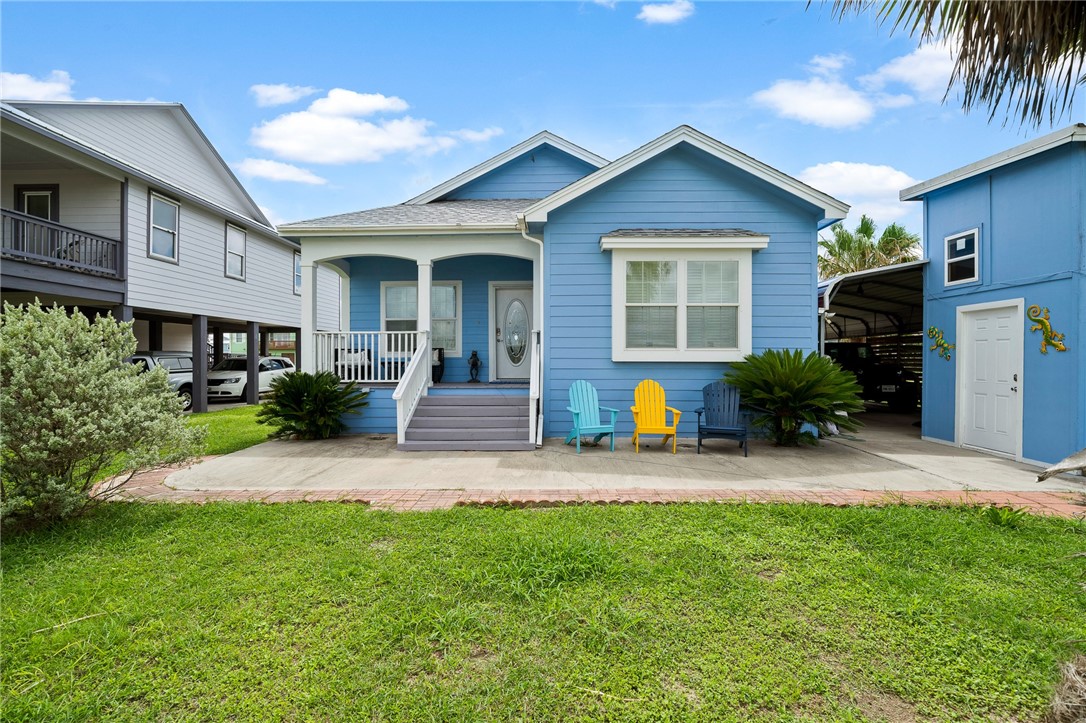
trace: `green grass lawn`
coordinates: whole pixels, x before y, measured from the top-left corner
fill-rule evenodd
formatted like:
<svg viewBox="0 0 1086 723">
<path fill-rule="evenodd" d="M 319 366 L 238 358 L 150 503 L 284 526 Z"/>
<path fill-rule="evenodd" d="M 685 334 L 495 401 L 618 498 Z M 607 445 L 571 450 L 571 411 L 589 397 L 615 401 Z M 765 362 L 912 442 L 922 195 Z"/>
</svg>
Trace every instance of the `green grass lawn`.
<svg viewBox="0 0 1086 723">
<path fill-rule="evenodd" d="M 803 505 L 590 506 L 532 510 L 462 508 L 428 513 L 389 513 L 343 504 L 212 504 L 204 506 L 117 503 L 53 530 L 12 537 L 3 543 L 1 688 L 4 720 L 450 720 L 685 720 L 776 721 L 1039 720 L 1055 682 L 1058 663 L 1074 654 L 1072 640 L 1086 639 L 1086 603 L 1081 588 L 1086 532 L 1081 522 L 1026 517 L 1019 528 L 996 526 L 974 509 L 831 508 Z"/>
<path fill-rule="evenodd" d="M 190 426 L 206 425 L 208 429 L 205 455 L 219 455 L 231 453 L 265 441 L 275 428 L 257 423 L 256 416 L 259 405 L 246 406 L 188 415 L 187 422 Z"/>
</svg>

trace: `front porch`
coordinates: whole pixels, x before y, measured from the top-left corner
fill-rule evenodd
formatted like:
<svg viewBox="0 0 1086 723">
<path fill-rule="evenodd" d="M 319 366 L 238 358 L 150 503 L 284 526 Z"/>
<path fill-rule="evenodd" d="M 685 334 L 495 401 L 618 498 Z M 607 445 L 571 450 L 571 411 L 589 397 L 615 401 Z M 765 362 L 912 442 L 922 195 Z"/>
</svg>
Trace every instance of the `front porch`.
<svg viewBox="0 0 1086 723">
<path fill-rule="evenodd" d="M 370 388 L 369 404 L 360 416 L 345 419 L 351 432 L 363 434 L 395 434 L 401 450 L 534 450 L 541 436 L 539 394 L 542 372 L 542 333 L 536 320 L 542 318 L 537 249 L 522 239 L 488 239 L 478 253 L 463 253 L 463 240 L 416 244 L 400 241 L 397 256 L 373 253 L 315 259 L 347 271 L 340 330 L 302 329 L 311 344 L 301 346 L 303 370 L 332 372 L 342 380 Z M 303 323 L 313 318 L 305 305 L 312 300 L 303 296 Z M 402 256 L 414 246 L 419 252 L 415 259 Z M 303 247 L 303 275 L 307 265 L 307 245 Z"/>
</svg>

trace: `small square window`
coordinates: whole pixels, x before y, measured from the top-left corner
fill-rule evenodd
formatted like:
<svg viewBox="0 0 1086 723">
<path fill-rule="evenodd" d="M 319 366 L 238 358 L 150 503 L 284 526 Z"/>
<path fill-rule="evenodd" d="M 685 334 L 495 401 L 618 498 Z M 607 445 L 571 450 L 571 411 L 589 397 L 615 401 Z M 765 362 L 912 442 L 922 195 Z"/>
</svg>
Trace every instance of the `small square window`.
<svg viewBox="0 0 1086 723">
<path fill-rule="evenodd" d="M 979 280 L 978 257 L 978 242 L 979 234 L 977 228 L 969 231 L 951 236 L 945 238 L 945 286 L 971 282 Z"/>
</svg>

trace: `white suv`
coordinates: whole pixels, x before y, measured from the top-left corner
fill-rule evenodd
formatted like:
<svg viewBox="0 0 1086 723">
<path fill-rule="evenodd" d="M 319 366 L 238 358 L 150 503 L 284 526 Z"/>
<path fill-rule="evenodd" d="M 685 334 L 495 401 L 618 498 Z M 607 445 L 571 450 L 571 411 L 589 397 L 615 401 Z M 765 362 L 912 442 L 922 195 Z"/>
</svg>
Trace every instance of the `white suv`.
<svg viewBox="0 0 1086 723">
<path fill-rule="evenodd" d="M 227 358 L 216 365 L 208 374 L 208 398 L 236 397 L 245 398 L 247 377 L 247 358 Z M 259 393 L 264 393 L 270 390 L 272 379 L 296 370 L 294 364 L 288 357 L 264 357 L 259 359 Z"/>
<path fill-rule="evenodd" d="M 193 367 L 191 354 L 187 352 L 138 352 L 130 358 L 131 363 L 140 365 L 145 370 L 161 367 L 165 368 L 169 374 L 169 385 L 182 399 L 184 403 L 183 410 L 188 411 L 192 405 L 192 371 Z"/>
</svg>

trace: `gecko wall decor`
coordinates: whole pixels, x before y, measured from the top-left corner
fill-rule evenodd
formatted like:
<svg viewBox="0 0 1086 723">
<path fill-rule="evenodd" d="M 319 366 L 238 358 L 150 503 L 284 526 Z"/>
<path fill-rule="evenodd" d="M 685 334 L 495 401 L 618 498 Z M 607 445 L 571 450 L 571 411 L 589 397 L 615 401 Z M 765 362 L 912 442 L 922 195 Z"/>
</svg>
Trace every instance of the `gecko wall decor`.
<svg viewBox="0 0 1086 723">
<path fill-rule="evenodd" d="M 1035 304 L 1027 308 L 1027 316 L 1030 321 L 1035 322 L 1030 328 L 1031 332 L 1042 331 L 1042 339 L 1040 345 L 1041 354 L 1047 354 L 1049 345 L 1061 352 L 1067 351 L 1064 341 L 1065 335 L 1054 331 L 1051 327 L 1049 309 Z"/>
<path fill-rule="evenodd" d="M 938 355 L 950 362 L 951 358 L 951 350 L 955 348 L 955 345 L 948 342 L 944 339 L 943 331 L 934 326 L 930 326 L 927 332 L 928 337 L 934 340 L 934 344 L 930 348 L 931 352 L 938 350 Z"/>
</svg>

